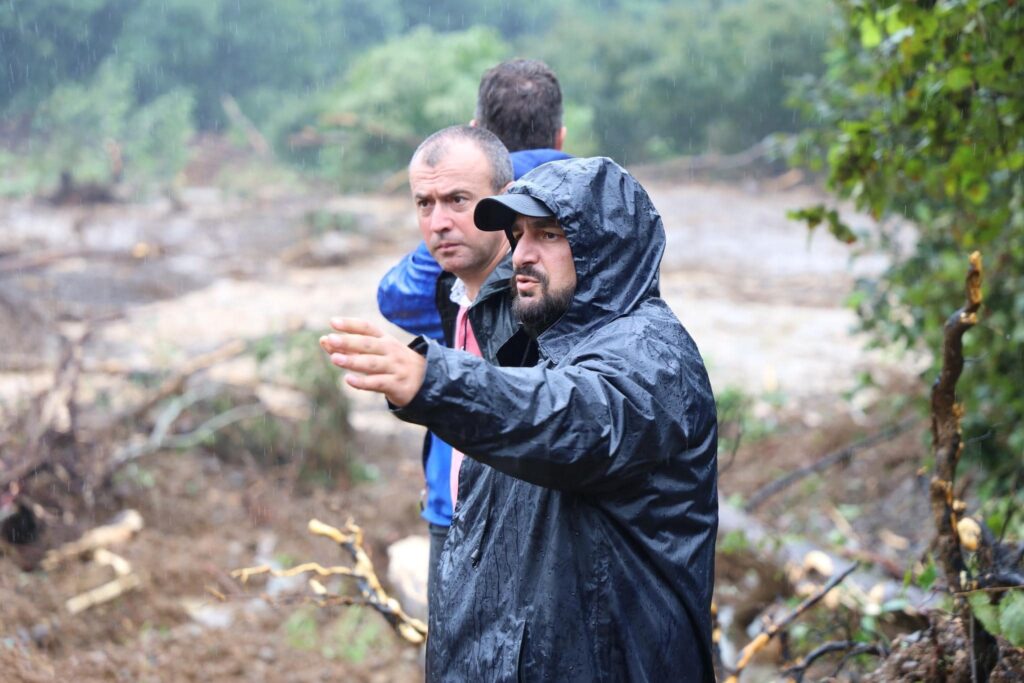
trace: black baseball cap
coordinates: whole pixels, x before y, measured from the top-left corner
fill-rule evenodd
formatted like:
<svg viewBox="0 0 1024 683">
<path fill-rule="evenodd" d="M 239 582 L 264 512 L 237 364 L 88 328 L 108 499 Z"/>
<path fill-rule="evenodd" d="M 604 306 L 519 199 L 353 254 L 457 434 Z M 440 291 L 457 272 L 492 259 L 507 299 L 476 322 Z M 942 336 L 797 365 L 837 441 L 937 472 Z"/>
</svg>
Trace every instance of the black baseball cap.
<svg viewBox="0 0 1024 683">
<path fill-rule="evenodd" d="M 516 193 L 488 197 L 479 201 L 474 212 L 474 221 L 477 228 L 484 231 L 507 231 L 511 229 L 518 214 L 530 217 L 551 217 L 555 214 L 541 201 L 528 194 Z"/>
</svg>

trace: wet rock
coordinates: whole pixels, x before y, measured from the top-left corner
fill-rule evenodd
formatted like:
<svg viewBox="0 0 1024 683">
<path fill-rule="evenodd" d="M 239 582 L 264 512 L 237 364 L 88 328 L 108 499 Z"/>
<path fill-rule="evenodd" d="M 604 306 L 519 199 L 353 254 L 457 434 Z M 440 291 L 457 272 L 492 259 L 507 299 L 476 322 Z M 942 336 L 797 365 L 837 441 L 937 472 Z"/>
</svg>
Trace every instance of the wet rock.
<svg viewBox="0 0 1024 683">
<path fill-rule="evenodd" d="M 427 617 L 427 585 L 429 554 L 429 537 L 416 535 L 403 538 L 387 548 L 389 563 L 387 577 L 394 593 L 393 597 L 399 600 L 404 610 L 411 616 L 425 621 Z"/>
<path fill-rule="evenodd" d="M 196 600 L 187 599 L 182 601 L 182 606 L 191 619 L 195 622 L 208 629 L 226 629 L 233 624 L 235 617 L 234 610 L 231 605 L 211 604 Z"/>
<path fill-rule="evenodd" d="M 42 622 L 33 626 L 30 630 L 30 636 L 33 642 L 40 648 L 47 648 L 54 644 L 54 629 L 48 623 Z"/>
</svg>

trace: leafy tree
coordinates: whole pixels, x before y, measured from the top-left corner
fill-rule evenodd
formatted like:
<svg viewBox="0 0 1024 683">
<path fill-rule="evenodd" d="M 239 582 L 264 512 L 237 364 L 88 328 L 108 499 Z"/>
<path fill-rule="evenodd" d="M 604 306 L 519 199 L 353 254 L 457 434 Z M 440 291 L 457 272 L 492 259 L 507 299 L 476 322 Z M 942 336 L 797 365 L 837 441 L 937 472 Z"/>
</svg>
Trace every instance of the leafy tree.
<svg viewBox="0 0 1024 683">
<path fill-rule="evenodd" d="M 125 15 L 134 4 L 131 0 L 48 0 L 44 2 L 9 2 L 0 4 L 0 52 L 3 68 L 0 78 L 0 112 L 16 104 L 20 110 L 30 110 L 59 84 L 69 80 L 80 80 L 91 75 L 105 58 L 119 36 Z"/>
<path fill-rule="evenodd" d="M 123 138 L 127 118 L 132 106 L 132 70 L 123 64 L 107 61 L 101 66 L 92 79 L 82 84 L 71 82 L 58 86 L 40 106 L 33 119 L 33 148 L 31 158 L 39 171 L 38 182 L 44 186 L 55 184 L 58 173 L 65 171 L 72 173 L 77 180 L 108 181 L 112 170 L 108 145 Z"/>
<path fill-rule="evenodd" d="M 968 449 L 981 451 L 989 463 L 1008 471 L 1019 469 L 1024 438 L 1024 276 L 1024 11 L 1019 3 L 1002 0 L 943 0 L 935 3 L 910 0 L 838 0 L 844 26 L 825 78 L 805 85 L 800 95 L 817 128 L 805 137 L 803 160 L 827 169 L 829 186 L 839 195 L 878 218 L 893 217 L 916 225 L 916 244 L 908 248 L 891 221 L 884 222 L 877 242 L 891 254 L 891 266 L 879 281 L 862 282 L 856 300 L 863 325 L 881 341 L 938 351 L 944 318 L 961 303 L 966 253 L 980 248 L 985 258 L 985 311 L 982 324 L 965 339 L 965 353 L 972 357 L 959 385 L 966 404 Z M 824 221 L 834 233 L 847 240 L 858 239 L 833 208 L 822 205 L 796 213 L 813 225 Z"/>
<path fill-rule="evenodd" d="M 144 0 L 128 19 L 118 47 L 125 59 L 137 67 L 139 100 L 145 102 L 174 88 L 191 88 L 196 99 L 197 124 L 204 130 L 222 125 L 221 96 L 236 96 L 250 116 L 261 122 L 280 102 L 282 92 L 305 93 L 344 73 L 349 56 L 397 29 L 401 19 L 394 0 L 368 4 L 352 0 L 230 0 Z"/>
<path fill-rule="evenodd" d="M 568 99 L 591 110 L 597 148 L 625 163 L 705 150 L 738 151 L 771 133 L 796 130 L 799 123 L 785 104 L 785 81 L 800 75 L 819 72 L 831 15 L 827 3 L 792 0 L 748 0 L 732 2 L 702 0 L 688 3 L 630 5 L 608 11 L 566 14 L 552 26 L 550 34 L 536 39 L 533 46 L 558 72 Z"/>
<path fill-rule="evenodd" d="M 143 107 L 137 109 L 134 104 L 134 74 L 130 67 L 115 60 L 106 60 L 91 80 L 82 84 L 71 82 L 57 87 L 39 107 L 33 119 L 33 132 L 28 155 L 31 167 L 29 183 L 37 190 L 54 186 L 60 173 L 66 171 L 79 181 L 109 182 L 123 161 L 126 178 L 137 186 L 150 179 L 162 181 L 172 178 L 186 164 L 187 143 L 192 134 L 192 100 L 188 91 L 176 90 L 162 95 Z"/>
<path fill-rule="evenodd" d="M 313 125 L 327 145 L 319 148 L 316 162 L 321 169 L 347 185 L 358 184 L 362 176 L 397 170 L 405 165 L 418 143 L 427 135 L 445 126 L 468 122 L 473 115 L 479 79 L 484 71 L 508 56 L 509 48 L 493 30 L 480 27 L 454 33 L 437 33 L 425 26 L 370 50 L 355 62 L 334 92 L 319 99 L 316 122 L 308 120 L 314 112 L 304 111 L 282 130 L 292 134 Z M 287 139 L 287 135 L 278 134 L 277 140 Z"/>
</svg>

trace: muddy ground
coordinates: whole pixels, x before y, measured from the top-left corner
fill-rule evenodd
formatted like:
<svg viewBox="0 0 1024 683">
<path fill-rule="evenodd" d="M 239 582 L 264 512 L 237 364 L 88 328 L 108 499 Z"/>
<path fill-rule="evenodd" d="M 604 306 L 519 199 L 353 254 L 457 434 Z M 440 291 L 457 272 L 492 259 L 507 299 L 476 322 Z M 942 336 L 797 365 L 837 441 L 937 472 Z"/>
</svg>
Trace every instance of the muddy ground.
<svg viewBox="0 0 1024 683">
<path fill-rule="evenodd" d="M 75 510 L 74 527 L 84 530 L 129 507 L 140 511 L 146 527 L 119 550 L 142 579 L 139 589 L 72 617 L 64 600 L 110 577 L 81 562 L 46 571 L 34 567 L 32 549 L 3 544 L 0 559 L 0 670 L 4 681 L 324 680 L 411 681 L 422 678 L 420 651 L 401 642 L 378 615 L 363 607 L 316 608 L 301 601 L 308 593 L 302 580 L 242 587 L 228 575 L 233 568 L 269 562 L 283 567 L 307 560 L 348 561 L 330 542 L 307 535 L 306 522 L 315 517 L 337 525 L 351 517 L 364 528 L 373 560 L 385 576 L 389 544 L 424 529 L 418 517 L 420 430 L 391 419 L 381 401 L 350 393 L 353 434 L 340 446 L 356 466 L 311 480 L 297 476 L 286 452 L 267 459 L 238 457 L 208 444 L 183 450 L 160 450 L 125 467 L 92 506 Z M 375 289 L 381 274 L 418 240 L 409 200 L 402 196 L 336 196 L 319 189 L 196 187 L 180 192 L 181 206 L 162 200 L 138 204 L 58 208 L 27 201 L 0 203 L 0 419 L 8 420 L 51 383 L 63 333 L 72 336 L 93 320 L 78 398 L 94 412 L 112 411 L 147 391 L 124 378 L 160 375 L 231 340 L 323 330 L 330 315 L 364 316 L 376 320 Z M 844 302 L 857 276 L 879 271 L 884 262 L 872 256 L 851 264 L 849 249 L 785 219 L 785 211 L 820 198 L 810 187 L 781 190 L 753 181 L 726 183 L 659 180 L 648 185 L 669 233 L 661 290 L 703 350 L 716 391 L 750 398 L 739 449 L 721 454 L 721 499 L 738 505 L 760 486 L 900 417 L 877 403 L 884 393 L 923 391 L 915 365 L 866 347 Z M 755 516 L 782 540 L 795 535 L 851 556 L 863 550 L 901 567 L 922 552 L 928 536 L 926 486 L 916 474 L 924 452 L 921 426 L 858 456 L 848 465 L 805 480 L 761 506 Z M 729 608 L 726 653 L 746 641 L 745 624 L 777 596 L 750 588 L 752 568 L 731 545 L 718 559 L 720 602 Z M 246 356 L 212 368 L 204 377 L 225 386 L 262 386 L 275 373 Z M 889 391 L 849 393 L 867 370 Z M 774 651 L 746 680 L 771 678 L 779 653 Z M 856 225 L 870 231 L 870 221 L 853 216 Z"/>
</svg>

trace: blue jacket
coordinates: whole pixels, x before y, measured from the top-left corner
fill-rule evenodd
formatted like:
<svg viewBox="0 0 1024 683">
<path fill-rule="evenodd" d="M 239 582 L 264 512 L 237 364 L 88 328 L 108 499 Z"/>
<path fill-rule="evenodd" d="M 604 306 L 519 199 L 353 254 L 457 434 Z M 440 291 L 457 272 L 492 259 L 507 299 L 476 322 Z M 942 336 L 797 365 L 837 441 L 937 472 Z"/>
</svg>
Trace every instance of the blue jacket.
<svg viewBox="0 0 1024 683">
<path fill-rule="evenodd" d="M 509 189 L 539 199 L 555 213 L 572 250 L 577 286 L 566 312 L 533 342 L 519 330 L 495 352 L 486 349 L 483 360 L 421 339 L 412 346 L 427 356 L 425 380 L 414 399 L 395 413 L 405 420 L 426 426 L 467 454 L 459 475 L 460 497 L 441 557 L 431 602 L 427 662 L 427 681 L 713 682 L 710 615 L 718 509 L 716 482 L 717 421 L 711 387 L 697 346 L 659 295 L 659 268 L 666 242 L 662 221 L 644 189 L 622 168 L 605 157 L 544 164 Z M 490 323 L 497 339 L 507 336 L 508 324 L 497 318 Z M 524 337 L 535 353 L 523 352 Z M 502 367 L 486 362 L 491 353 Z"/>
<path fill-rule="evenodd" d="M 444 343 L 445 336 L 440 315 L 435 304 L 436 287 L 442 269 L 430 254 L 424 242 L 420 242 L 416 249 L 401 259 L 382 279 L 379 285 L 377 296 L 379 310 L 386 319 L 412 334 L 419 335 Z M 429 434 L 424 453 L 424 465 L 427 494 L 422 516 L 430 523 L 446 526 L 451 525 L 452 511 L 449 480 L 450 474 L 451 446 Z M 511 153 L 515 180 L 546 162 L 571 158 L 567 154 L 555 149 L 533 149 Z"/>
</svg>

